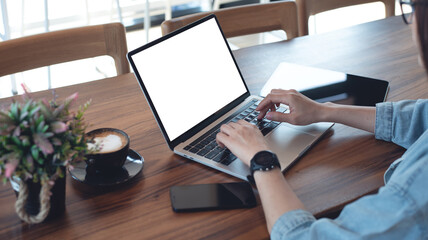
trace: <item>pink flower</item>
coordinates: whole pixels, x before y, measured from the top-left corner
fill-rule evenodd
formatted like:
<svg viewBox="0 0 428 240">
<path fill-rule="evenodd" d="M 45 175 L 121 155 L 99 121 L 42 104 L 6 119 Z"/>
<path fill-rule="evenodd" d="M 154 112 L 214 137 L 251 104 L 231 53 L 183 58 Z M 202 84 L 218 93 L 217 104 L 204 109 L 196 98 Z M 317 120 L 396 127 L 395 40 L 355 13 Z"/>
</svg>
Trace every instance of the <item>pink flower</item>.
<svg viewBox="0 0 428 240">
<path fill-rule="evenodd" d="M 18 161 L 16 160 L 9 162 L 5 164 L 5 176 L 8 178 L 10 178 L 15 170 L 18 164 Z"/>
<path fill-rule="evenodd" d="M 29 94 L 31 91 L 28 86 L 24 83 L 21 83 L 21 86 L 25 93 L 25 94 Z"/>
<path fill-rule="evenodd" d="M 56 122 L 51 123 L 50 127 L 51 127 L 53 132 L 56 133 L 60 133 L 65 132 L 68 128 L 68 127 L 65 123 L 60 121 L 56 121 Z"/>
<path fill-rule="evenodd" d="M 78 92 L 75 93 L 71 95 L 65 99 L 65 103 L 64 103 L 66 106 L 70 104 L 75 102 L 77 100 L 78 96 Z"/>
</svg>

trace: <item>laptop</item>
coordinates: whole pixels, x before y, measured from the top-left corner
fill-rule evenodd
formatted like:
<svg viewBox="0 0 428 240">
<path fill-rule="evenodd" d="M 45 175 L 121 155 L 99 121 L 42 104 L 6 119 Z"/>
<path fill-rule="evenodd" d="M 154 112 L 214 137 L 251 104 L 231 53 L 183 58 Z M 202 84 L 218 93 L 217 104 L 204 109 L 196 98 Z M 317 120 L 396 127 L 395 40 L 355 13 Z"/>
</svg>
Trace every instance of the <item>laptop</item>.
<svg viewBox="0 0 428 240">
<path fill-rule="evenodd" d="M 249 168 L 228 150 L 218 146 L 215 139 L 221 125 L 231 121 L 235 122 L 242 119 L 257 125 L 266 138 L 270 148 L 278 155 L 282 170 L 286 169 L 301 156 L 331 127 L 334 123 L 318 123 L 305 126 L 296 126 L 286 123 L 273 122 L 265 119 L 261 121 L 256 120 L 258 113 L 254 111 L 262 97 L 251 95 L 222 31 L 215 15 L 210 15 L 134 50 L 128 53 L 127 57 L 134 71 L 135 75 L 156 119 L 160 129 L 170 149 L 176 154 L 247 181 L 250 174 Z M 287 106 L 281 105 L 277 111 L 288 112 Z"/>
<path fill-rule="evenodd" d="M 260 92 L 260 96 L 266 96 L 270 93 L 272 89 L 294 89 L 306 96 L 318 102 L 332 102 L 340 104 L 363 106 L 375 106 L 377 103 L 385 101 L 389 90 L 389 82 L 383 80 L 377 79 L 324 69 L 300 65 L 286 62 L 282 62 L 278 66 L 269 79 L 265 84 Z"/>
</svg>

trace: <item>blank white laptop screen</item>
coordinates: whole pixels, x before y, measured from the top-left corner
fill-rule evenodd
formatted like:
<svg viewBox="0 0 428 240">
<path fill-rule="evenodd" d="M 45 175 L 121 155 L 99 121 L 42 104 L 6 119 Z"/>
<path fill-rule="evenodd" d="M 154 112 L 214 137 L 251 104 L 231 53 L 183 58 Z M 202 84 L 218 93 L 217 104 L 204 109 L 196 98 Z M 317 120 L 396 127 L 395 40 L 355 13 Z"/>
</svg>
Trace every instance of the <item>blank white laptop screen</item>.
<svg viewBox="0 0 428 240">
<path fill-rule="evenodd" d="M 168 136 L 171 141 L 187 131 L 246 92 L 246 88 L 227 46 L 214 18 L 207 21 L 133 55 L 133 60 L 143 82 Z"/>
</svg>

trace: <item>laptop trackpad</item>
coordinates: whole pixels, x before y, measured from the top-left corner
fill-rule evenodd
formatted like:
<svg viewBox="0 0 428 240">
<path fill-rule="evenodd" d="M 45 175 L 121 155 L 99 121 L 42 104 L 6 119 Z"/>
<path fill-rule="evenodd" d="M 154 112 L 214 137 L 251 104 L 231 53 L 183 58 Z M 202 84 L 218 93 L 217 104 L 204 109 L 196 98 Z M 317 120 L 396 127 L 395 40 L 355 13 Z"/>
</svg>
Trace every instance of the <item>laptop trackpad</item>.
<svg viewBox="0 0 428 240">
<path fill-rule="evenodd" d="M 297 127 L 297 128 L 283 124 L 280 124 L 267 138 L 269 145 L 274 152 L 276 152 L 280 160 L 282 168 L 284 169 L 310 146 L 315 141 L 317 137 L 307 132 L 303 131 Z"/>
</svg>

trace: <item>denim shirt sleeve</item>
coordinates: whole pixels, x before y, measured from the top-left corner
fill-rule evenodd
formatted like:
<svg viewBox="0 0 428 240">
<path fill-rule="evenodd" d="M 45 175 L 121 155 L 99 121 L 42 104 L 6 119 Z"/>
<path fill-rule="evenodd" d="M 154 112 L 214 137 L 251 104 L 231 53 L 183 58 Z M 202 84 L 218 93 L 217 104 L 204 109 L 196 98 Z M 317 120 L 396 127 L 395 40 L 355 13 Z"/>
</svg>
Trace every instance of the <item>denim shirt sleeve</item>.
<svg viewBox="0 0 428 240">
<path fill-rule="evenodd" d="M 425 186 L 428 181 L 428 150 L 425 146 L 428 139 L 428 131 L 406 152 L 406 159 L 397 169 L 389 182 L 375 194 L 363 197 L 347 205 L 336 219 L 323 218 L 316 220 L 310 212 L 303 210 L 294 210 L 283 214 L 275 223 L 271 232 L 271 239 L 297 240 L 324 239 L 332 240 L 337 239 L 384 239 L 390 240 L 413 239 L 428 239 L 428 193 Z"/>
<path fill-rule="evenodd" d="M 428 102 L 427 98 L 422 100 L 407 100 L 391 103 L 393 102 L 377 103 L 376 109 L 375 137 L 378 139 L 395 143 L 407 149 L 411 145 L 428 129 Z"/>
<path fill-rule="evenodd" d="M 337 219 L 331 219 L 323 218 L 316 220 L 310 212 L 303 210 L 296 210 L 285 213 L 276 221 L 272 229 L 271 236 L 272 240 L 282 239 L 287 240 L 299 240 L 322 239 L 334 240 L 351 239 L 383 239 L 387 240 L 416 239 L 426 239 L 428 221 L 426 217 L 427 210 L 423 212 L 419 209 L 425 209 L 427 202 L 414 199 L 415 195 L 411 194 L 399 184 L 393 183 L 387 187 L 381 189 L 379 194 L 371 195 L 362 198 L 346 206 Z M 424 181 L 418 181 L 416 188 L 420 188 Z M 417 177 L 422 177 L 427 178 L 421 174 Z M 420 199 L 427 200 L 424 197 Z"/>
<path fill-rule="evenodd" d="M 391 141 L 408 149 L 399 161 L 401 162 L 392 173 L 386 185 L 380 189 L 378 193 L 363 197 L 345 206 L 338 218 L 334 219 L 321 218 L 317 220 L 310 212 L 303 210 L 290 211 L 282 215 L 275 223 L 271 232 L 271 239 L 285 239 L 289 240 L 296 239 L 362 239 L 428 239 L 428 192 L 425 185 L 428 181 L 428 150 L 427 146 L 428 138 L 428 100 L 419 100 L 417 101 L 403 101 L 395 103 L 382 103 L 376 105 L 376 126 L 375 130 L 376 138 L 387 141 Z"/>
</svg>

